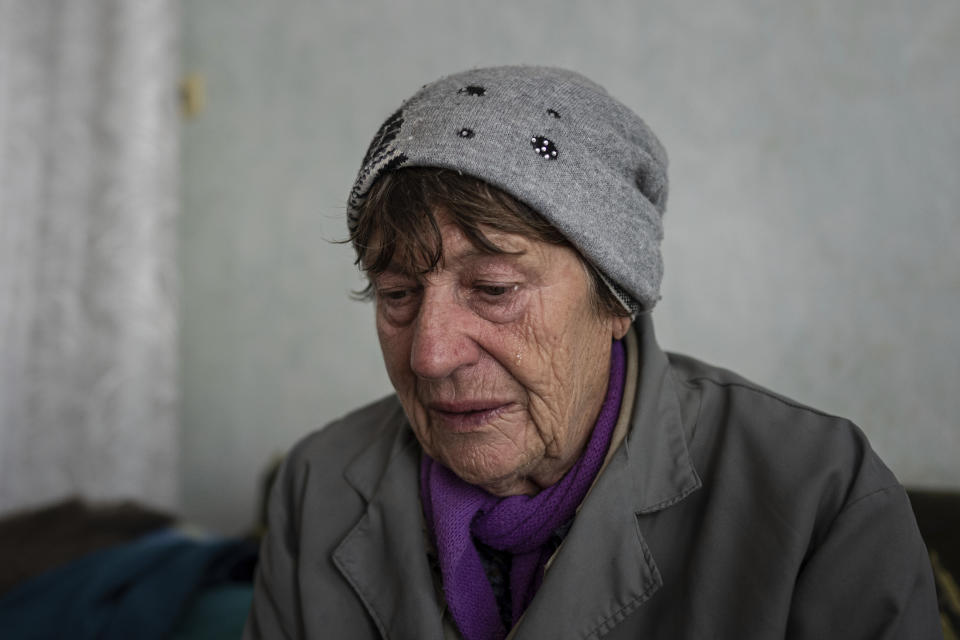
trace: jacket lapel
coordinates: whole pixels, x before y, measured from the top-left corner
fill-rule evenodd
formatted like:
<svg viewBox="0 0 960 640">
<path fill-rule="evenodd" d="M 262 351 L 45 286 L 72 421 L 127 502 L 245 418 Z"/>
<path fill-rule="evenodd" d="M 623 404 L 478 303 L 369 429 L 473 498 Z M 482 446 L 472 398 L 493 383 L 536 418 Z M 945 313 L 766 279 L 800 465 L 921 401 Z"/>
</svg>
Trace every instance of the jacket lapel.
<svg viewBox="0 0 960 640">
<path fill-rule="evenodd" d="M 640 340 L 640 373 L 639 392 L 634 401 L 632 426 L 630 432 L 589 494 L 545 577 L 543 584 L 510 638 L 517 640 L 532 640 L 536 638 L 582 638 L 603 636 L 649 599 L 662 584 L 661 575 L 639 529 L 637 517 L 670 507 L 701 486 L 687 449 L 684 420 L 666 356 L 657 345 L 649 319 L 643 318 L 637 330 Z"/>
<path fill-rule="evenodd" d="M 419 495 L 419 449 L 409 430 L 402 426 L 398 429 L 387 429 L 384 435 L 348 466 L 346 474 L 348 480 L 368 502 L 366 512 L 334 552 L 333 561 L 362 601 L 384 637 L 420 639 L 442 638 L 441 618 L 425 551 Z M 391 446 L 388 434 L 398 434 Z"/>
</svg>

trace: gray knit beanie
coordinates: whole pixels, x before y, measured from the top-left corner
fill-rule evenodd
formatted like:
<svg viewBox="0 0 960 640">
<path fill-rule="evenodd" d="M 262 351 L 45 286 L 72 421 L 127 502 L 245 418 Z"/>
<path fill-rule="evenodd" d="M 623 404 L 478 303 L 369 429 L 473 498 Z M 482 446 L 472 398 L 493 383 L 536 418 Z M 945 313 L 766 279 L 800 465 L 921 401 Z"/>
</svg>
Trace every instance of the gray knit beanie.
<svg viewBox="0 0 960 640">
<path fill-rule="evenodd" d="M 434 167 L 450 169 L 476 177 L 512 195 L 547 219 L 596 267 L 615 294 L 632 314 L 652 309 L 658 299 L 663 268 L 661 254 L 662 220 L 668 189 L 666 152 L 654 134 L 636 114 L 608 94 L 603 88 L 577 73 L 555 68 L 514 66 L 477 69 L 445 77 L 422 88 L 382 124 L 366 154 L 348 202 L 348 225 L 353 233 L 359 209 L 374 182 L 384 173 L 404 167 Z"/>
</svg>

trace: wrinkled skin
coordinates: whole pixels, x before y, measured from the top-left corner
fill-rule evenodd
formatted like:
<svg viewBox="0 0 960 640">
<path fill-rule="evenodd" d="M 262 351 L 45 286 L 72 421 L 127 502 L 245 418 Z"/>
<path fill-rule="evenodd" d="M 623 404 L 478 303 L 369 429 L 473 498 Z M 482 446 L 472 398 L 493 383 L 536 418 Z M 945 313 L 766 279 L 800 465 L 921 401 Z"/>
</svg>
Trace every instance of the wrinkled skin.
<svg viewBox="0 0 960 640">
<path fill-rule="evenodd" d="M 443 239 L 443 260 L 437 270 L 419 277 L 388 270 L 374 279 L 377 330 L 388 374 L 423 449 L 466 481 L 499 496 L 523 494 L 532 495 L 559 480 L 581 454 L 603 402 L 608 381 L 611 341 L 624 335 L 629 327 L 629 318 L 600 316 L 593 302 L 589 274 L 575 250 L 488 229 L 485 235 L 501 248 L 520 255 L 487 255 L 479 252 L 441 210 L 438 215 Z"/>
</svg>

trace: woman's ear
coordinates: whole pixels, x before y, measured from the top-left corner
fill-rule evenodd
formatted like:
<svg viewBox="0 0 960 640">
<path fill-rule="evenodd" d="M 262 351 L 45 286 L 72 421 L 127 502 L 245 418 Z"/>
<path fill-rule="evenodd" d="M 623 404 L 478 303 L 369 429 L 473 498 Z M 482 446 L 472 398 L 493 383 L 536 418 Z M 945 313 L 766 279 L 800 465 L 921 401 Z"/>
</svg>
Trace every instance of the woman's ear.
<svg viewBox="0 0 960 640">
<path fill-rule="evenodd" d="M 612 330 L 614 339 L 622 339 L 628 331 L 631 324 L 631 318 L 628 316 L 617 316 L 612 318 Z"/>
</svg>

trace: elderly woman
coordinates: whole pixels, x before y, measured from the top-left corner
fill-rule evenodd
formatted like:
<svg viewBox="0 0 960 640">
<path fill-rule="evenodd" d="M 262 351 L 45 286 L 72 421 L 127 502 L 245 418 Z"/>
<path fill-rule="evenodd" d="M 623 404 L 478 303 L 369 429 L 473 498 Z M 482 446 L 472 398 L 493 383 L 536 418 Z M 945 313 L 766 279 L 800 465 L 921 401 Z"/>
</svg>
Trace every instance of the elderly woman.
<svg viewBox="0 0 960 640">
<path fill-rule="evenodd" d="M 659 297 L 661 220 L 667 195 L 666 153 L 643 121 L 590 80 L 560 69 L 509 67 L 468 71 L 425 86 L 384 123 L 369 148 L 350 198 L 347 218 L 359 265 L 367 275 L 384 362 L 396 394 L 367 406 L 306 438 L 289 454 L 275 488 L 246 638 L 532 639 L 537 638 L 939 638 L 931 571 L 904 491 L 852 424 L 789 401 L 723 370 L 659 350 L 649 315 Z"/>
</svg>

